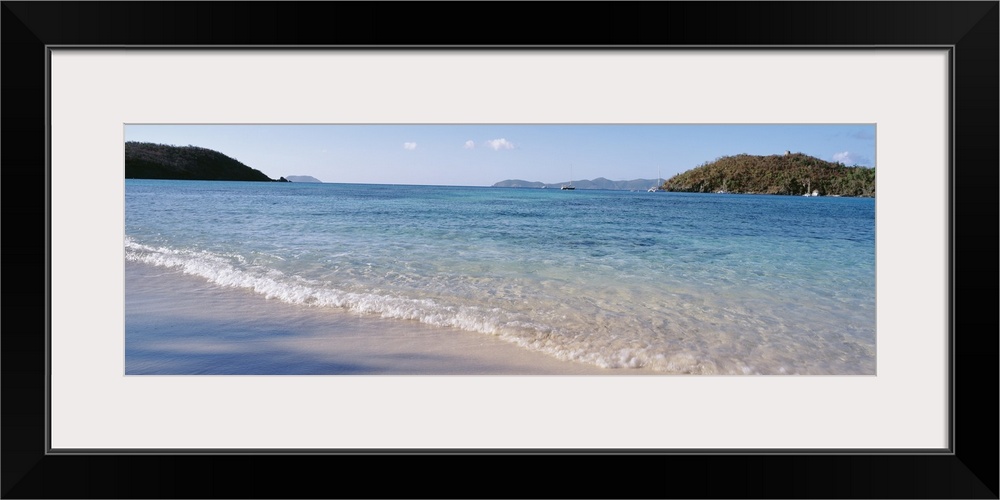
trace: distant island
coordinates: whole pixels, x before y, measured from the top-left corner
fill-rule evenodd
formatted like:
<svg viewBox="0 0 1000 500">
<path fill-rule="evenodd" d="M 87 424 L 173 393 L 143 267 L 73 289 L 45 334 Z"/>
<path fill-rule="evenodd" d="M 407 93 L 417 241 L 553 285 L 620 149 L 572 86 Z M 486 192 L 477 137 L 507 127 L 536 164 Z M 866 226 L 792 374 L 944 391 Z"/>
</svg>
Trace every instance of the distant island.
<svg viewBox="0 0 1000 500">
<path fill-rule="evenodd" d="M 284 177 L 277 180 L 271 179 L 263 173 L 217 151 L 194 146 L 178 146 L 130 141 L 125 143 L 125 179 L 214 180 L 281 182 L 288 182 Z"/>
<path fill-rule="evenodd" d="M 323 183 L 320 180 L 310 176 L 304 175 L 291 175 L 284 177 L 288 182 L 303 183 Z"/>
<path fill-rule="evenodd" d="M 829 162 L 800 153 L 787 152 L 783 155 L 756 156 L 744 154 L 720 158 L 669 178 L 661 185 L 664 191 L 684 192 L 793 195 L 841 196 L 854 197 L 875 197 L 875 168 L 852 166 Z"/>
<path fill-rule="evenodd" d="M 616 190 L 639 190 L 646 191 L 651 187 L 656 186 L 659 181 L 654 179 L 641 179 L 613 181 L 602 177 L 591 180 L 573 180 L 572 184 L 577 189 Z M 567 182 L 550 184 L 516 179 L 512 179 L 495 183 L 492 187 L 521 188 L 544 188 L 559 189 L 570 182 Z"/>
</svg>

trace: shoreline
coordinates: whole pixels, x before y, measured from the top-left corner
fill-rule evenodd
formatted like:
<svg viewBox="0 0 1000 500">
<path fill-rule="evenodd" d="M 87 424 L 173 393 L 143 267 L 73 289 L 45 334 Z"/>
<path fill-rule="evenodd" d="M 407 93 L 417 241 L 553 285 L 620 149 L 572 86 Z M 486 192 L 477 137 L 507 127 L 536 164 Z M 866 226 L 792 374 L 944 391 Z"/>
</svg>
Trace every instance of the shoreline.
<svg viewBox="0 0 1000 500">
<path fill-rule="evenodd" d="M 574 361 L 566 361 L 519 347 L 490 335 L 427 325 L 414 321 L 387 319 L 340 310 L 287 304 L 246 290 L 224 288 L 174 269 L 127 261 L 125 265 L 125 375 L 578 375 L 659 375 L 650 369 L 609 369 Z"/>
</svg>

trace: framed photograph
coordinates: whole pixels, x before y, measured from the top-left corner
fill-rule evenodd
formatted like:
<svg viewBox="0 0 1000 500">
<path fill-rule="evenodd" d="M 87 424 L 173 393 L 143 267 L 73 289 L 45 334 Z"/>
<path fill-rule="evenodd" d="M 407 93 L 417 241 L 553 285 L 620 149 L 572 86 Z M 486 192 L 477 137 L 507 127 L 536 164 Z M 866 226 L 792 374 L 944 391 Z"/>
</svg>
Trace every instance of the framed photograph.
<svg viewBox="0 0 1000 500">
<path fill-rule="evenodd" d="M 320 375 L 465 376 L 770 375 L 876 376 L 876 124 L 671 124 L 618 122 L 571 124 L 125 124 L 125 375 Z M 374 54 L 373 59 L 383 71 L 404 63 L 472 66 L 455 53 Z M 661 81 L 648 68 L 700 73 L 685 57 L 635 56 L 631 80 Z M 503 60 L 556 66 L 564 55 L 476 55 L 498 73 L 510 73 Z M 559 76 L 617 62 L 593 54 L 575 66 L 562 62 Z M 323 54 L 310 66 L 346 69 L 351 61 Z M 784 65 L 787 55 L 758 54 L 759 64 Z M 728 58 L 706 55 L 695 65 L 718 64 Z M 486 82 L 464 82 L 461 88 L 482 88 Z M 303 175 L 281 175 L 281 169 L 299 169 Z M 546 75 L 553 88 L 568 85 Z M 375 68 L 348 73 L 375 75 Z M 662 92 L 660 82 L 644 94 Z M 431 89 L 416 90 L 430 101 Z"/>
<path fill-rule="evenodd" d="M 958 196 L 959 186 L 997 186 L 997 3 L 654 4 L 672 14 L 653 25 L 649 3 L 609 9 L 636 23 L 606 41 L 580 30 L 572 45 L 520 44 L 490 38 L 491 28 L 442 41 L 434 28 L 406 41 L 379 32 L 445 5 L 401 4 L 385 13 L 374 4 L 4 2 L 4 159 L 8 180 L 8 258 L 30 259 L 45 270 L 42 291 L 8 298 L 8 334 L 4 336 L 4 497 L 297 497 L 318 483 L 262 474 L 247 484 L 247 459 L 267 471 L 293 471 L 312 461 L 355 475 L 372 466 L 394 475 L 421 460 L 442 461 L 466 478 L 492 483 L 482 455 L 507 466 L 554 467 L 579 463 L 596 480 L 576 486 L 550 480 L 529 495 L 519 480 L 482 492 L 482 496 L 884 497 L 997 498 L 996 433 L 973 422 L 997 420 L 996 402 L 955 384 L 994 379 L 996 364 L 995 314 L 956 305 L 959 284 L 995 291 L 994 273 L 970 272 L 980 250 L 996 258 L 996 205 Z M 357 483 L 332 496 L 469 496 L 456 486 Z M 678 473 L 624 492 L 619 473 L 646 469 Z M 723 6 L 717 30 L 692 32 L 689 24 Z M 27 310 L 44 319 L 40 329 L 14 327 Z M 579 15 L 607 18 L 597 4 L 581 4 Z M 372 18 L 387 19 L 365 28 L 349 20 Z M 747 33 L 745 23 L 783 27 Z"/>
</svg>

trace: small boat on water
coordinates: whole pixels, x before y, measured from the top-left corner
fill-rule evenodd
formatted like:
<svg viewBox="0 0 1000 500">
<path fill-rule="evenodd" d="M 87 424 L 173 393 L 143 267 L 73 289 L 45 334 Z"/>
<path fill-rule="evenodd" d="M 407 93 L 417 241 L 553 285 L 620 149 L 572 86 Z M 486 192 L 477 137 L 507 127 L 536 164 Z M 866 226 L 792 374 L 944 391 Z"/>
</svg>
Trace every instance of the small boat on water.
<svg viewBox="0 0 1000 500">
<path fill-rule="evenodd" d="M 647 192 L 657 192 L 662 191 L 661 186 L 662 188 L 661 176 L 659 168 L 658 171 L 657 185 L 654 186 L 648 189 Z"/>
<path fill-rule="evenodd" d="M 575 190 L 575 188 L 572 183 L 572 166 L 570 166 L 570 174 L 571 172 L 569 184 L 561 186 L 562 191 L 563 190 Z"/>
</svg>

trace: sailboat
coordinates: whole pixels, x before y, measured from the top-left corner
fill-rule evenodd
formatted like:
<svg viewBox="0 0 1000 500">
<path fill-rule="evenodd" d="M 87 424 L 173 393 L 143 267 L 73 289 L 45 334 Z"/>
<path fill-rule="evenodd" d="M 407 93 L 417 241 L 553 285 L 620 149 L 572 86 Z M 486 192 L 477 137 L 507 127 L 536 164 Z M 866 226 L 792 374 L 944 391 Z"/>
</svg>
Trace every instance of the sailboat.
<svg viewBox="0 0 1000 500">
<path fill-rule="evenodd" d="M 569 184 L 561 186 L 562 191 L 563 190 L 575 190 L 575 188 L 572 184 L 572 166 L 570 166 L 570 170 L 571 172 Z"/>
<path fill-rule="evenodd" d="M 659 168 L 658 171 L 657 185 L 652 187 L 647 190 L 647 192 L 657 192 L 662 190 L 661 188 L 662 184 L 661 179 L 661 173 Z"/>
<path fill-rule="evenodd" d="M 718 189 L 717 194 L 729 194 L 729 192 L 726 188 L 726 179 L 724 179 L 722 187 L 723 188 L 719 190 Z"/>
</svg>

